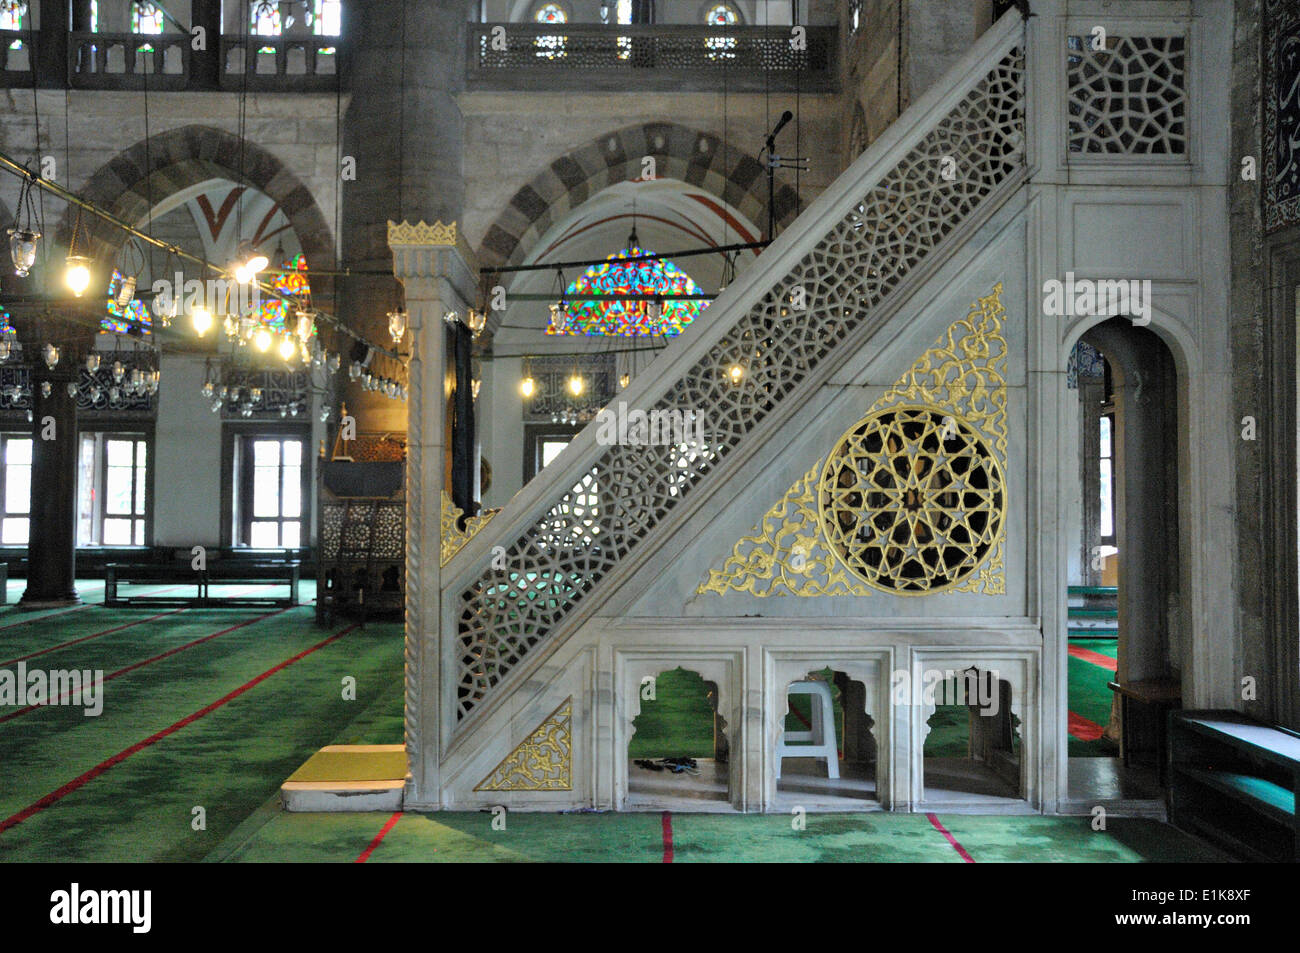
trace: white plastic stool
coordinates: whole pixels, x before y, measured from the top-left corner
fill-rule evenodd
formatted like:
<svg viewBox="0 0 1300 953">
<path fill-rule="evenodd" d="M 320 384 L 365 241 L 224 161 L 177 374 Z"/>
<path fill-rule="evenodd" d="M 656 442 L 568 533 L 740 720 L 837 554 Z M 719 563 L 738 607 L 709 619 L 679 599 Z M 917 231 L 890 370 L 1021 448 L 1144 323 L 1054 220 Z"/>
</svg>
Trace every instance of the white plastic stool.
<svg viewBox="0 0 1300 953">
<path fill-rule="evenodd" d="M 829 779 L 839 779 L 838 755 L 834 727 L 833 701 L 830 685 L 821 681 L 803 681 L 790 684 L 786 695 L 801 694 L 811 696 L 811 729 L 806 731 L 785 731 L 776 749 L 776 778 L 780 780 L 783 758 L 821 758 L 825 760 Z M 794 746 L 789 742 L 813 742 L 809 744 Z"/>
</svg>

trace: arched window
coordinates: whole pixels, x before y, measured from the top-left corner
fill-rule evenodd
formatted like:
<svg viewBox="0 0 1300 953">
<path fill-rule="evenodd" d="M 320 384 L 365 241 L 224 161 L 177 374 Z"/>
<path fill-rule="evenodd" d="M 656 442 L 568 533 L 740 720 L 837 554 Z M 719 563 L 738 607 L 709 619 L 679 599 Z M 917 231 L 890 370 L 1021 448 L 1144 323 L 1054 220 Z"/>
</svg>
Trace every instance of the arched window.
<svg viewBox="0 0 1300 953">
<path fill-rule="evenodd" d="M 558 59 L 565 56 L 565 37 L 561 35 L 546 35 L 535 37 L 536 56 L 547 59 Z M 532 18 L 537 23 L 549 25 L 558 25 L 567 23 L 569 18 L 567 10 L 557 2 L 545 2 L 536 8 Z"/>
<path fill-rule="evenodd" d="M 131 7 L 131 33 L 153 35 L 164 33 L 164 15 L 162 9 L 155 3 L 144 0 L 136 0 Z"/>
<path fill-rule="evenodd" d="M 21 31 L 24 27 L 23 22 L 28 9 L 27 3 L 16 0 L 0 1 L 0 30 Z M 17 50 L 22 49 L 22 40 L 15 40 L 10 44 L 10 49 Z"/>
<path fill-rule="evenodd" d="M 314 0 L 312 9 L 310 26 L 316 35 L 337 36 L 341 34 L 341 0 Z"/>
<path fill-rule="evenodd" d="M 566 288 L 564 301 L 554 308 L 546 334 L 589 336 L 654 336 L 673 337 L 681 333 L 707 305 L 704 300 L 669 296 L 668 300 L 584 300 L 583 295 L 681 296 L 701 293 L 695 282 L 672 262 L 666 259 L 628 260 L 652 254 L 634 244 L 611 255 L 603 264 L 590 267 Z"/>
<path fill-rule="evenodd" d="M 739 23 L 739 15 L 736 9 L 728 3 L 719 3 L 709 7 L 705 15 L 705 24 L 712 26 L 731 26 Z"/>
<path fill-rule="evenodd" d="M 250 5 L 250 32 L 255 35 L 264 36 L 281 36 L 283 29 L 283 25 L 280 10 L 280 4 L 274 0 L 257 0 Z"/>
<path fill-rule="evenodd" d="M 740 18 L 738 12 L 730 3 L 715 3 L 708 7 L 705 13 L 705 24 L 714 27 L 726 27 L 738 25 Z M 708 58 L 714 60 L 727 60 L 735 58 L 736 38 L 728 36 L 706 38 L 705 42 Z"/>
</svg>

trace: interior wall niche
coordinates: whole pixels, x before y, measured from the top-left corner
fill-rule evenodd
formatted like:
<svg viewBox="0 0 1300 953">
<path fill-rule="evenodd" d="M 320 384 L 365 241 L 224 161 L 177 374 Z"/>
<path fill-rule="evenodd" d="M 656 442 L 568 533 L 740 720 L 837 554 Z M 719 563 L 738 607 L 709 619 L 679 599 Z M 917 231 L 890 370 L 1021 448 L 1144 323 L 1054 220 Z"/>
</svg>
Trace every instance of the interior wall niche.
<svg viewBox="0 0 1300 953">
<path fill-rule="evenodd" d="M 729 810 L 734 800 L 731 723 L 721 687 L 728 677 L 725 665 L 687 659 L 639 663 L 636 672 L 629 671 L 624 681 L 628 691 L 621 775 L 625 780 L 623 809 L 672 809 L 702 811 Z"/>
<path fill-rule="evenodd" d="M 783 807 L 786 801 L 806 807 L 860 809 L 863 801 L 880 802 L 878 772 L 880 749 L 866 683 L 835 667 L 834 662 L 781 681 L 782 698 L 777 698 L 777 729 L 773 737 L 773 769 L 777 804 Z M 825 693 L 830 695 L 831 712 L 824 713 Z M 804 688 L 798 686 L 825 686 L 826 692 Z M 810 750 L 808 758 L 797 755 L 802 748 Z M 832 743 L 831 752 L 824 751 L 823 744 Z M 834 771 L 828 759 L 835 757 Z"/>
<path fill-rule="evenodd" d="M 924 701 L 923 784 L 926 800 L 960 799 L 969 796 L 1011 798 L 1023 797 L 1021 718 L 1015 711 L 1016 701 L 1010 681 L 1000 678 L 995 670 L 972 667 L 945 673 L 943 678 L 928 678 L 922 682 L 933 695 Z"/>
</svg>

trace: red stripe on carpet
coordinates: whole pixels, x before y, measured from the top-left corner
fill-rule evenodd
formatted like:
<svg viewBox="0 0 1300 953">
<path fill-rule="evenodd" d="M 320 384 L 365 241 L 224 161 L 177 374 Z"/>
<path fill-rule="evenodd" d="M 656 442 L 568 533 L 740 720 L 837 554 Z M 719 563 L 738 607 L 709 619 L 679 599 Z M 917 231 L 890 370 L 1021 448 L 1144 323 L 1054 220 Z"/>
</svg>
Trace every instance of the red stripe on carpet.
<svg viewBox="0 0 1300 953">
<path fill-rule="evenodd" d="M 926 816 L 934 828 L 939 831 L 963 859 L 967 863 L 975 863 L 973 858 L 941 823 L 935 814 L 927 812 Z"/>
<path fill-rule="evenodd" d="M 82 603 L 84 604 L 53 612 L 34 618 L 27 619 L 2 626 L 0 626 L 0 631 L 24 625 L 28 625 L 46 620 L 50 618 L 59 616 L 88 608 L 95 603 Z"/>
<path fill-rule="evenodd" d="M 390 830 L 393 828 L 402 815 L 401 810 L 393 814 L 381 830 L 368 846 L 357 858 L 354 863 L 365 863 Z"/>
<path fill-rule="evenodd" d="M 271 668 L 212 703 L 109 758 L 48 794 L 0 823 L 0 834 L 47 808 L 133 755 L 140 752 L 209 714 L 250 690 L 274 674 L 336 641 L 358 626 L 353 624 Z"/>
<path fill-rule="evenodd" d="M 183 607 L 147 618 L 138 620 L 51 646 L 5 662 L 0 662 L 0 668 L 4 667 L 86 641 L 123 630 L 144 623 L 153 621 L 184 610 Z"/>
<path fill-rule="evenodd" d="M 103 682 L 110 681 L 120 676 L 231 632 L 256 623 L 284 612 L 293 607 L 285 607 L 245 621 L 171 649 L 147 659 L 137 662 L 104 676 Z M 46 702 L 38 705 L 28 705 L 12 713 L 0 717 L 1 724 L 42 707 L 50 707 L 55 702 Z M 58 703 L 65 702 L 71 691 L 65 693 L 59 698 Z"/>
<path fill-rule="evenodd" d="M 1070 645 L 1067 650 L 1070 656 L 1098 666 L 1112 672 L 1117 671 L 1117 660 L 1108 656 L 1078 646 Z"/>
<path fill-rule="evenodd" d="M 663 852 L 662 863 L 672 863 L 674 857 L 673 832 L 670 812 L 664 811 L 662 814 L 662 832 Z"/>
<path fill-rule="evenodd" d="M 1101 737 L 1105 731 L 1104 727 L 1071 711 L 1068 714 L 1068 734 L 1082 741 L 1094 741 Z"/>
</svg>

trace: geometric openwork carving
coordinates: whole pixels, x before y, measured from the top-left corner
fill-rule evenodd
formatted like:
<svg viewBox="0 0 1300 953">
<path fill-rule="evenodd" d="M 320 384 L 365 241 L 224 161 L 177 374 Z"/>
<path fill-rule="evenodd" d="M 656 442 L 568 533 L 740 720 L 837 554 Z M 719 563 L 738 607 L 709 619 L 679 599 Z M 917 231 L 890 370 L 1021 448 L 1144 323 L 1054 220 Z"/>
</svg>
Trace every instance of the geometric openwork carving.
<svg viewBox="0 0 1300 953">
<path fill-rule="evenodd" d="M 1004 595 L 1005 496 L 984 491 L 1001 486 L 1006 467 L 1007 347 L 1000 283 L 988 295 L 976 299 L 966 317 L 954 322 L 871 407 L 867 415 L 785 493 L 697 589 L 697 594 L 742 592 L 757 596 L 866 596 L 875 589 L 902 595 L 950 589 Z M 996 524 L 974 515 L 972 508 L 996 515 Z M 936 456 L 934 428 L 937 413 L 941 451 Z M 963 520 L 970 520 L 954 533 L 949 530 Z M 965 498 L 968 481 L 977 488 Z"/>
<path fill-rule="evenodd" d="M 974 573 L 996 544 L 1004 519 L 1005 495 L 1001 469 L 986 443 L 970 427 L 941 408 L 902 406 L 871 413 L 843 436 L 826 463 L 818 486 L 822 528 L 831 550 L 855 576 L 875 588 L 902 595 L 930 593 L 952 588 Z"/>
<path fill-rule="evenodd" d="M 1024 52 L 1014 47 L 998 58 L 960 101 L 936 120 L 893 165 L 879 173 L 858 199 L 847 201 L 800 261 L 772 278 L 768 289 L 748 310 L 734 315 L 700 359 L 641 410 L 669 412 L 692 409 L 705 421 L 705 449 L 679 445 L 600 445 L 582 462 L 577 484 L 557 484 L 551 504 L 515 540 L 503 539 L 505 570 L 487 566 L 461 593 L 447 593 L 447 602 L 459 603 L 454 706 L 459 720 L 469 715 L 670 512 L 702 480 L 757 427 L 958 228 L 968 221 L 995 190 L 1024 170 Z M 797 287 L 806 307 L 793 321 L 787 307 Z M 939 173 L 946 159 L 954 158 L 960 173 L 954 180 Z M 736 364 L 746 369 L 738 383 L 727 372 Z"/>
<path fill-rule="evenodd" d="M 1067 37 L 1067 93 L 1069 118 L 1069 151 L 1073 153 L 1177 156 L 1187 152 L 1186 39 L 1182 36 L 1124 36 L 1108 38 L 1105 49 L 1092 50 L 1092 35 Z"/>
<path fill-rule="evenodd" d="M 554 711 L 517 747 L 475 787 L 475 791 L 514 791 L 571 790 L 571 719 L 572 699 L 571 695 Z"/>
</svg>

